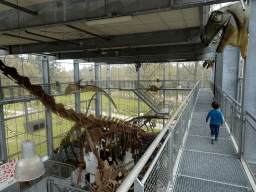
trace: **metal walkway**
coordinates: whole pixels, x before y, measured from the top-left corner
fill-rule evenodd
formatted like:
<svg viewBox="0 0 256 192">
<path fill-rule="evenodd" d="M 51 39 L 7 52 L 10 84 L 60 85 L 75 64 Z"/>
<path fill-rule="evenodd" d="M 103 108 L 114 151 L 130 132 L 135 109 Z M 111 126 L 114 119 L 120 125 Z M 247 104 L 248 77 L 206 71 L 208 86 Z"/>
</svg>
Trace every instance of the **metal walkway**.
<svg viewBox="0 0 256 192">
<path fill-rule="evenodd" d="M 214 145 L 211 144 L 211 136 L 209 126 L 205 122 L 206 114 L 212 109 L 211 104 L 213 96 L 210 89 L 201 89 L 198 96 L 194 110 L 193 116 L 183 150 L 177 173 L 173 190 L 175 192 L 238 192 L 253 191 L 251 187 L 250 183 L 239 158 L 235 147 L 232 141 L 228 130 L 226 126 L 221 126 L 218 141 L 215 141 Z"/>
</svg>

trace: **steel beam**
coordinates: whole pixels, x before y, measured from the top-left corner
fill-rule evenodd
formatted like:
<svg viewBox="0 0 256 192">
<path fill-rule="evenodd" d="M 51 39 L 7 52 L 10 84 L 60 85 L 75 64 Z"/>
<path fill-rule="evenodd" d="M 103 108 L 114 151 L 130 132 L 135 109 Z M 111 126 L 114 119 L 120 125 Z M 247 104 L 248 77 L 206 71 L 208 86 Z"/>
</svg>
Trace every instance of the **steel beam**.
<svg viewBox="0 0 256 192">
<path fill-rule="evenodd" d="M 32 6 L 27 7 L 25 9 L 38 10 L 38 15 L 29 15 L 26 13 L 21 12 L 19 18 L 19 23 L 16 14 L 16 10 L 5 11 L 0 13 L 0 18 L 5 18 L 0 20 L 0 31 L 7 33 L 7 31 L 19 30 L 24 30 L 30 28 L 36 28 L 48 26 L 52 26 L 55 27 L 64 24 L 71 24 L 85 22 L 83 21 L 102 18 L 106 18 L 106 15 L 115 13 L 121 16 L 124 15 L 132 15 L 147 14 L 159 12 L 169 11 L 175 9 L 180 9 L 196 7 L 204 5 L 216 4 L 218 3 L 229 2 L 232 0 L 196 0 L 198 1 L 190 0 L 174 0 L 172 5 L 169 0 L 156 0 L 152 1 L 144 0 L 136 0 L 132 1 L 120 0 L 114 0 L 105 2 L 105 0 L 84 0 L 74 1 L 68 0 L 70 1 L 55 1 L 41 4 L 37 4 Z"/>
<path fill-rule="evenodd" d="M 88 50 L 97 50 L 101 49 L 102 50 L 107 49 L 105 50 L 116 48 L 114 49 L 127 48 L 132 48 L 150 46 L 159 46 L 160 44 L 165 45 L 177 44 L 196 43 L 201 43 L 199 36 L 201 32 L 199 27 L 193 27 L 195 28 L 190 28 L 170 30 L 151 32 L 135 34 L 111 36 L 108 37 L 112 40 L 107 41 L 96 38 L 91 38 L 75 40 L 68 41 L 82 46 L 73 45 L 69 43 L 63 42 L 59 42 L 61 41 L 55 43 L 51 42 L 36 44 L 26 44 L 22 45 L 22 54 L 38 53 L 49 52 L 62 52 Z M 20 54 L 20 45 L 11 46 L 11 54 Z"/>
<path fill-rule="evenodd" d="M 143 62 L 147 61 L 154 62 L 154 61 L 158 62 L 162 61 L 163 62 L 168 62 L 169 60 L 174 61 L 183 61 L 185 60 L 194 61 L 207 59 L 208 57 L 202 57 L 202 53 L 207 53 L 207 50 L 211 54 L 212 49 L 208 48 L 203 48 L 201 44 L 185 44 L 183 45 L 176 45 L 164 46 L 152 47 L 133 49 L 118 50 L 118 54 L 116 55 L 112 52 L 103 55 L 98 53 L 88 52 L 78 52 L 60 53 L 59 56 L 60 59 L 84 59 L 88 62 L 118 62 Z M 205 54 L 205 56 L 208 56 L 208 54 Z"/>
<path fill-rule="evenodd" d="M 101 97 L 100 93 L 98 93 L 96 94 L 95 105 L 95 117 L 99 117 L 97 116 L 101 115 L 101 108 L 100 105 L 101 107 L 100 103 L 101 104 L 100 100 L 101 102 Z M 100 76 L 100 65 L 99 63 L 95 63 L 95 78 L 96 86 L 99 86 Z"/>
<path fill-rule="evenodd" d="M 73 62 L 74 68 L 74 82 L 78 82 L 80 80 L 79 73 L 79 60 L 74 60 L 74 64 Z M 78 114 L 79 113 L 81 112 L 80 101 L 80 93 L 78 92 L 76 93 L 75 94 L 75 110 Z"/>
<path fill-rule="evenodd" d="M 23 39 L 37 42 L 41 43 L 45 43 L 45 41 L 43 41 L 31 38 L 20 36 L 6 33 L 2 35 L 13 37 L 18 38 L 19 38 Z"/>
<path fill-rule="evenodd" d="M 0 0 L 0 4 L 7 5 L 5 6 L 11 7 L 20 11 L 33 15 L 37 15 L 38 13 L 39 12 L 32 11 L 30 10 L 15 4 L 9 2 L 4 0 Z"/>
<path fill-rule="evenodd" d="M 5 129 L 4 114 L 3 105 L 0 105 L 0 124 L 1 122 L 0 127 L 0 160 L 4 162 L 4 163 L 8 162 L 7 153 L 6 136 Z M 1 87 L 0 89 L 0 101 L 4 100 L 3 99 L 3 91 L 2 93 L 3 89 Z M 0 80 L 0 88 L 1 86 L 1 78 Z"/>
<path fill-rule="evenodd" d="M 53 140 L 52 123 L 52 116 L 51 112 L 49 108 L 45 107 L 45 114 L 46 126 L 47 144 L 48 155 L 50 158 L 53 157 Z M 44 89 L 49 95 L 51 90 L 50 85 L 49 66 L 48 56 L 42 56 L 42 61 L 43 77 Z"/>
<path fill-rule="evenodd" d="M 121 57 L 113 57 L 95 58 L 91 58 L 85 59 L 87 58 L 81 57 L 76 57 L 79 58 L 84 58 L 85 61 L 88 62 L 104 62 L 110 64 L 114 64 L 131 63 L 142 62 L 140 63 L 146 62 L 150 62 L 154 63 L 159 62 L 167 62 L 172 61 L 170 62 L 185 61 L 197 61 L 197 54 L 191 53 L 187 53 L 189 54 L 177 54 L 169 55 L 143 56 L 139 56 Z M 74 57 L 64 57 L 66 58 L 61 58 L 64 59 L 71 59 Z"/>
<path fill-rule="evenodd" d="M 256 0 L 250 0 L 250 9 L 249 36 L 248 51 L 247 56 L 245 62 L 243 74 L 243 82 L 242 99 L 241 106 L 242 110 L 241 117 L 245 124 L 245 119 L 250 122 L 252 126 L 256 127 L 256 123 L 253 118 L 249 117 L 246 111 L 250 113 L 255 116 L 256 114 L 256 88 L 255 84 L 256 80 L 256 75 L 255 77 L 256 71 L 255 63 L 256 55 L 256 48 L 255 50 L 256 38 L 255 30 L 256 24 Z M 252 127 L 250 127 L 246 122 L 246 126 L 244 123 L 240 128 L 239 149 L 240 149 L 239 154 L 240 157 L 244 156 L 244 158 L 250 160 L 250 162 L 256 162 L 255 153 L 256 146 L 255 137 L 255 132 Z"/>
<path fill-rule="evenodd" d="M 71 28 L 71 29 L 75 29 L 76 30 L 84 33 L 87 34 L 97 37 L 104 40 L 108 40 L 106 41 L 111 40 L 109 38 L 98 35 L 85 30 L 79 28 L 72 25 L 67 25 L 67 24 L 64 26 Z"/>
<path fill-rule="evenodd" d="M 193 44 L 175 45 L 163 46 L 145 47 L 141 48 L 121 49 L 110 51 L 106 51 L 103 55 L 102 53 L 97 51 L 93 52 L 87 52 L 89 51 L 82 52 L 78 52 L 60 53 L 60 58 L 66 59 L 65 58 L 65 57 L 82 58 L 107 58 L 120 57 L 141 56 L 163 55 L 181 54 L 196 53 L 201 53 L 204 51 L 204 47 L 200 44 L 202 43 L 196 43 L 198 44 Z"/>
</svg>

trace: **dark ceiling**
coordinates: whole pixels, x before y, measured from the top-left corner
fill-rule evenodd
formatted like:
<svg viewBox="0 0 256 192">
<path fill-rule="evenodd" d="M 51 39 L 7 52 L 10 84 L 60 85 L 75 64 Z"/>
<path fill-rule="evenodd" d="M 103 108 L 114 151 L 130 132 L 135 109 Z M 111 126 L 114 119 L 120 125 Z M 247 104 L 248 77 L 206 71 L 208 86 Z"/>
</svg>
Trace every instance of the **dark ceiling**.
<svg viewBox="0 0 256 192">
<path fill-rule="evenodd" d="M 211 47 L 205 48 L 201 45 L 199 37 L 208 18 L 210 9 L 210 5 L 225 2 L 232 2 L 225 0 L 131 0 L 69 0 L 63 1 L 41 0 L 20 1 L 12 0 L 0 0 L 0 55 L 11 54 L 29 54 L 33 53 L 40 54 L 47 54 L 55 56 L 59 59 L 82 59 L 92 62 L 123 63 L 146 62 L 187 61 L 192 61 L 203 60 L 213 54 Z"/>
</svg>

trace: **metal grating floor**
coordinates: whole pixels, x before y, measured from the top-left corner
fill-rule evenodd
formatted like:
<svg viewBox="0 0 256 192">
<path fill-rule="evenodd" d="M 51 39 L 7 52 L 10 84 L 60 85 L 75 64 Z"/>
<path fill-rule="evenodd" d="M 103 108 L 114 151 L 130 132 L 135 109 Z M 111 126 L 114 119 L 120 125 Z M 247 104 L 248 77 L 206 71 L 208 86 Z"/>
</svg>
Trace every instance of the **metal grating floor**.
<svg viewBox="0 0 256 192">
<path fill-rule="evenodd" d="M 252 191 L 251 189 L 224 184 L 208 181 L 200 179 L 191 178 L 182 176 L 178 176 L 177 179 L 174 191 L 185 192 L 247 192 Z"/>
<path fill-rule="evenodd" d="M 205 122 L 206 115 L 211 109 L 211 104 L 213 96 L 211 93 L 210 89 L 200 89 L 199 96 L 198 96 L 188 133 L 183 150 L 177 173 L 172 191 L 175 192 L 223 192 L 253 191 L 250 184 L 241 162 L 238 158 L 236 150 L 231 139 L 228 131 L 225 126 L 220 127 L 220 132 L 218 140 L 212 146 L 211 141 L 210 128 Z"/>
</svg>

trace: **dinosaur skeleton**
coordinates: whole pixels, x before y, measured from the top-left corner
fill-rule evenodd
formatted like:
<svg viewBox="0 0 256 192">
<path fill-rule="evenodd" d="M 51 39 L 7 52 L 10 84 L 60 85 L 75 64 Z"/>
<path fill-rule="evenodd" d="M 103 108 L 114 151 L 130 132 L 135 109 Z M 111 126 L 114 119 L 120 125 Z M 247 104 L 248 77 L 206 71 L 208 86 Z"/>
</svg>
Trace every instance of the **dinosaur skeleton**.
<svg viewBox="0 0 256 192">
<path fill-rule="evenodd" d="M 43 105 L 49 108 L 51 112 L 61 117 L 76 123 L 74 127 L 67 133 L 66 137 L 62 140 L 60 148 L 60 154 L 64 147 L 69 146 L 71 137 L 76 130 L 80 130 L 79 145 L 80 150 L 79 165 L 79 170 L 80 174 L 77 181 L 81 181 L 81 173 L 84 166 L 84 159 L 83 150 L 86 142 L 98 160 L 98 171 L 96 175 L 96 188 L 98 192 L 105 191 L 114 191 L 118 187 L 118 183 L 115 180 L 118 175 L 125 165 L 119 162 L 110 167 L 107 163 L 103 163 L 96 148 L 96 141 L 101 143 L 103 138 L 106 140 L 110 140 L 109 149 L 110 151 L 114 136 L 117 143 L 117 149 L 120 154 L 121 148 L 123 151 L 129 146 L 133 155 L 136 154 L 138 149 L 142 147 L 142 141 L 154 137 L 157 133 L 147 133 L 139 127 L 118 119 L 112 119 L 109 117 L 95 117 L 92 115 L 87 116 L 82 113 L 77 113 L 72 109 L 65 109 L 62 103 L 57 104 L 54 98 L 46 93 L 43 89 L 41 85 L 32 85 L 28 77 L 21 76 L 14 67 L 7 67 L 0 59 L 0 69 L 3 74 L 14 81 L 19 85 L 27 90 L 41 101 Z M 104 145 L 104 154 L 106 151 L 107 147 L 105 141 Z M 124 136 L 124 140 L 122 139 L 122 135 Z"/>
<path fill-rule="evenodd" d="M 147 90 L 146 88 L 146 92 L 150 91 L 156 93 L 162 89 L 163 85 L 160 87 L 159 88 L 154 85 L 149 85 L 149 87 Z"/>
</svg>

